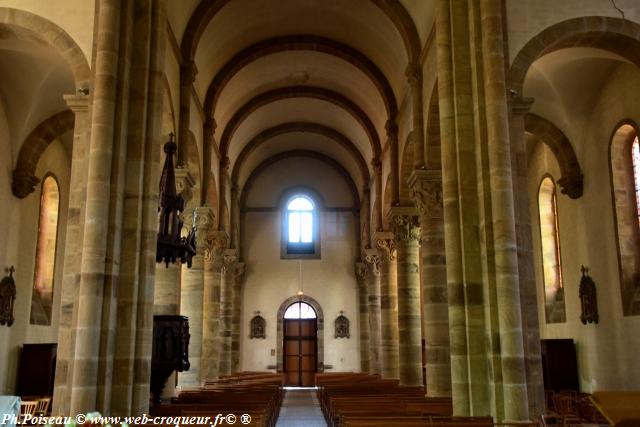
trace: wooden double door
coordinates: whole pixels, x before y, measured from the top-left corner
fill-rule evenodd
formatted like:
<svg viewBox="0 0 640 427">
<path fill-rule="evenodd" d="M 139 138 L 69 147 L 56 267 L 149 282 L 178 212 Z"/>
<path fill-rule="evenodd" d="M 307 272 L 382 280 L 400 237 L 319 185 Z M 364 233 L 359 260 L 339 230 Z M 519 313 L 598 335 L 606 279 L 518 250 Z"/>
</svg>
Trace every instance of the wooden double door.
<svg viewBox="0 0 640 427">
<path fill-rule="evenodd" d="M 286 385 L 291 386 L 297 386 L 310 387 L 315 386 L 315 374 L 317 371 L 317 319 L 284 319 L 284 353 L 283 367 L 286 379 Z"/>
</svg>

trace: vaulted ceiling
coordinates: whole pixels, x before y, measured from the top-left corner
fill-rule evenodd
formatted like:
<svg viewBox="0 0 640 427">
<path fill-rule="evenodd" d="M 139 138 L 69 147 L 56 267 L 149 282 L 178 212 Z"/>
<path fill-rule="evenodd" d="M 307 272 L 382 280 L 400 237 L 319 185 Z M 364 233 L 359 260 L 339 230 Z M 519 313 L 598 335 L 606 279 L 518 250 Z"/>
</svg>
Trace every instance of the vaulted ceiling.
<svg viewBox="0 0 640 427">
<path fill-rule="evenodd" d="M 419 62 L 420 52 L 433 25 L 434 0 L 212 0 L 199 2 L 181 2 L 181 7 L 170 5 L 169 16 L 185 61 L 193 60 L 198 71 L 194 85 L 197 96 L 202 100 L 206 115 L 216 121 L 215 138 L 223 158 L 228 156 L 232 181 L 242 186 L 255 167 L 274 155 L 302 150 L 313 151 L 332 158 L 347 170 L 361 192 L 372 174 L 372 160 L 379 159 L 387 139 L 385 127 L 389 120 L 396 121 L 398 108 L 408 92 L 406 69 L 410 62 Z"/>
</svg>

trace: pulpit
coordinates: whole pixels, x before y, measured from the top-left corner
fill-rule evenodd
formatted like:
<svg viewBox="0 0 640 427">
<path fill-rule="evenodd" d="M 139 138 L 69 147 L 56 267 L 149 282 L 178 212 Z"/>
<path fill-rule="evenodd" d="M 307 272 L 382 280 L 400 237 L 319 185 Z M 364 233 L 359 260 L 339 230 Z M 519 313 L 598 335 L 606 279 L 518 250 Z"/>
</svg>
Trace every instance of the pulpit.
<svg viewBox="0 0 640 427">
<path fill-rule="evenodd" d="M 182 372 L 188 370 L 190 366 L 188 358 L 189 332 L 188 318 L 184 316 L 174 315 L 155 315 L 154 320 L 151 377 L 151 391 L 153 395 L 153 400 L 155 404 L 161 404 L 161 394 L 167 380 L 173 371 Z"/>
</svg>

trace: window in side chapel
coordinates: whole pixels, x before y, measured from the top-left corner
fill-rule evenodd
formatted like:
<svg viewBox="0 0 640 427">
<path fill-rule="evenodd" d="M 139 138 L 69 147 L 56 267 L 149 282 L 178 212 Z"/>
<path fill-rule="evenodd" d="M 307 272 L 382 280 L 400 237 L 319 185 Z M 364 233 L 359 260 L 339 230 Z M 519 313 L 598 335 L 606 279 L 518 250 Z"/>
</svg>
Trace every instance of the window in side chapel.
<svg viewBox="0 0 640 427">
<path fill-rule="evenodd" d="M 543 276 L 545 301 L 545 311 L 546 323 L 561 323 L 566 321 L 566 317 L 563 284 L 558 221 L 556 185 L 551 177 L 545 177 L 540 184 L 538 197 Z"/>
<path fill-rule="evenodd" d="M 41 325 L 51 325 L 52 315 L 56 248 L 60 197 L 59 189 L 56 179 L 50 175 L 43 180 L 40 203 L 38 231 L 33 290 L 30 317 L 30 324 Z"/>
</svg>

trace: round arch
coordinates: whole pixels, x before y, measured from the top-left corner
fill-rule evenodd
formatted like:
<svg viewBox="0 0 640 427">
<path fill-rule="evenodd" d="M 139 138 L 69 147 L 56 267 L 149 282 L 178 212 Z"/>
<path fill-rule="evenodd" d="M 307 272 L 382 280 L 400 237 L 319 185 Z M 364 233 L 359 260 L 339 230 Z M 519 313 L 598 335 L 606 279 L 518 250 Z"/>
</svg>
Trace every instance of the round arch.
<svg viewBox="0 0 640 427">
<path fill-rule="evenodd" d="M 240 126 L 254 111 L 263 106 L 283 99 L 300 98 L 308 98 L 317 99 L 331 103 L 345 110 L 354 117 L 363 128 L 369 139 L 374 157 L 379 157 L 381 150 L 381 144 L 376 130 L 371 120 L 361 108 L 349 99 L 338 93 L 327 89 L 310 86 L 291 86 L 268 91 L 253 98 L 246 103 L 235 113 L 226 126 L 222 134 L 220 141 L 220 154 L 223 159 L 227 156 L 228 151 L 231 140 L 235 132 Z"/>
<path fill-rule="evenodd" d="M 400 35 L 404 43 L 407 56 L 410 62 L 417 62 L 420 56 L 421 50 L 420 38 L 416 27 L 408 12 L 399 0 L 371 0 L 373 4 L 379 8 L 388 18 L 393 24 Z M 191 16 L 184 31 L 180 49 L 185 60 L 191 60 L 195 57 L 195 53 L 201 37 L 209 23 L 212 21 L 215 16 L 230 0 L 215 0 L 211 1 L 201 1 Z"/>
<path fill-rule="evenodd" d="M 12 189 L 14 195 L 19 198 L 24 198 L 34 191 L 36 186 L 41 180 L 35 176 L 36 167 L 41 156 L 45 150 L 53 140 L 68 132 L 73 131 L 75 120 L 75 114 L 70 110 L 65 110 L 50 117 L 42 122 L 30 133 L 21 146 L 18 156 L 16 167 L 13 172 Z"/>
<path fill-rule="evenodd" d="M 310 51 L 328 54 L 343 59 L 363 72 L 377 88 L 383 100 L 389 120 L 395 121 L 397 114 L 397 102 L 391 86 L 382 71 L 366 56 L 359 51 L 347 45 L 325 37 L 304 34 L 306 35 L 291 35 L 273 38 L 261 41 L 246 48 L 234 55 L 222 68 L 213 79 L 207 90 L 204 106 L 204 112 L 210 117 L 214 117 L 218 99 L 229 81 L 243 68 L 249 64 L 265 56 L 285 51 Z"/>
<path fill-rule="evenodd" d="M 369 173 L 368 168 L 363 156 L 354 144 L 346 136 L 334 129 L 324 125 L 310 122 L 288 122 L 266 129 L 254 137 L 243 149 L 234 163 L 231 179 L 232 183 L 237 183 L 241 169 L 250 154 L 274 137 L 287 133 L 298 132 L 304 132 L 313 133 L 325 136 L 329 138 L 347 150 L 358 165 L 363 183 L 368 187 L 369 177 Z"/>
<path fill-rule="evenodd" d="M 562 193 L 568 195 L 571 199 L 576 199 L 582 196 L 583 190 L 583 175 L 574 150 L 570 142 L 563 132 L 550 121 L 542 117 L 532 113 L 527 113 L 524 118 L 525 131 L 534 135 L 547 145 L 556 158 L 561 170 L 562 176 L 556 183 L 562 187 Z"/>
<path fill-rule="evenodd" d="M 337 170 L 339 174 L 345 178 L 346 182 L 350 189 L 353 199 L 353 210 L 359 209 L 360 201 L 358 190 L 349 172 L 339 163 L 334 159 L 315 151 L 305 150 L 292 150 L 277 154 L 265 160 L 253 170 L 243 187 L 241 191 L 241 195 L 239 199 L 241 209 L 246 208 L 246 198 L 255 181 L 262 171 L 271 165 L 281 160 L 292 157 L 303 157 L 315 159 L 325 163 Z"/>
<path fill-rule="evenodd" d="M 324 372 L 324 316 L 323 311 L 319 303 L 313 298 L 307 295 L 297 296 L 298 295 L 287 298 L 280 306 L 277 313 L 277 341 L 276 345 L 277 349 L 277 371 L 282 373 L 283 367 L 283 333 L 284 313 L 291 304 L 298 302 L 304 302 L 310 305 L 315 310 L 317 317 L 317 339 L 318 351 L 317 358 L 318 372 Z"/>
<path fill-rule="evenodd" d="M 550 26 L 528 41 L 516 56 L 510 68 L 508 76 L 511 89 L 521 96 L 525 79 L 528 71 L 532 64 L 539 58 L 549 53 L 563 48 L 576 47 L 592 47 L 614 52 L 640 67 L 640 25 L 631 21 L 617 18 L 600 16 L 590 16 L 570 19 Z"/>
<path fill-rule="evenodd" d="M 68 33 L 55 24 L 48 20 L 35 14 L 21 10 L 4 7 L 0 7 L 0 24 L 6 24 L 10 26 L 14 26 L 27 31 L 31 35 L 43 40 L 50 45 L 62 56 L 69 66 L 72 72 L 77 88 L 79 89 L 88 87 L 91 81 L 91 71 L 88 62 L 80 48 Z M 20 38 L 19 32 L 15 33 Z"/>
</svg>

